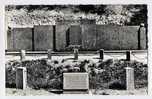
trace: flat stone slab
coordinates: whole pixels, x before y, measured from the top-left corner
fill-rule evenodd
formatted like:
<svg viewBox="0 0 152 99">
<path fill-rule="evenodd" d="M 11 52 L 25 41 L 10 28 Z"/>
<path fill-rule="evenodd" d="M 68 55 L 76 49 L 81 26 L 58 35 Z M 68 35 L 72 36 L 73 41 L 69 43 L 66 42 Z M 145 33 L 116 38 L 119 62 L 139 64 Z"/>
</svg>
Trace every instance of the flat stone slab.
<svg viewBox="0 0 152 99">
<path fill-rule="evenodd" d="M 89 80 L 88 73 L 64 73 L 63 76 L 63 80 L 64 78 L 63 83 L 63 88 L 64 92 L 62 93 L 69 94 L 87 94 L 88 93 L 89 85 Z"/>
<path fill-rule="evenodd" d="M 65 73 L 63 74 L 64 80 L 64 85 L 63 89 L 66 90 L 85 90 L 89 89 L 89 80 L 88 73 Z"/>
</svg>

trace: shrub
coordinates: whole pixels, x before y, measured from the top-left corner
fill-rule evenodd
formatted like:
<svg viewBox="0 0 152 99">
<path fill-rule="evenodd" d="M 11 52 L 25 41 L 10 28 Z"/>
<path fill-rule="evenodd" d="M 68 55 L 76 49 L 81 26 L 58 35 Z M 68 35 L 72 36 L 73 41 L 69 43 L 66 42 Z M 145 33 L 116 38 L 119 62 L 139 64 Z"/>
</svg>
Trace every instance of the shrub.
<svg viewBox="0 0 152 99">
<path fill-rule="evenodd" d="M 50 88 L 57 89 L 62 89 L 63 87 L 63 73 L 66 72 L 88 72 L 89 76 L 89 84 L 91 89 L 95 89 L 99 88 L 100 89 L 109 88 L 113 88 L 122 89 L 126 87 L 125 84 L 125 67 L 129 66 L 130 67 L 134 68 L 135 82 L 135 88 L 147 87 L 148 83 L 147 78 L 148 80 L 148 71 L 147 64 L 145 64 L 135 61 L 127 62 L 124 60 L 116 60 L 110 59 L 105 61 L 101 61 L 96 63 L 90 60 L 79 61 L 75 62 L 65 62 L 67 61 L 61 62 L 61 63 L 56 60 L 49 61 L 49 63 L 47 59 L 38 59 L 40 60 L 25 61 L 21 63 L 20 61 L 11 61 L 7 63 L 6 64 L 6 87 L 15 87 L 16 69 L 16 67 L 23 66 L 27 68 L 27 82 L 29 87 L 36 89 L 44 88 L 46 89 Z M 115 87 L 118 86 L 120 87 Z"/>
<path fill-rule="evenodd" d="M 124 87 L 126 78 L 125 71 L 125 67 L 130 67 L 134 68 L 135 85 L 135 89 L 136 88 L 146 87 L 148 85 L 147 76 L 148 78 L 148 73 L 146 64 L 141 63 L 136 61 L 132 61 L 128 63 L 127 61 L 121 60 L 115 60 L 113 63 L 112 60 L 108 60 L 101 62 L 98 67 L 99 68 L 105 69 L 104 70 L 103 72 L 98 74 L 97 77 L 99 79 L 96 80 L 98 84 L 100 81 L 101 85 L 98 85 L 104 87 L 114 88 L 113 85 L 119 85 L 123 87 L 121 88 L 125 88 L 126 87 L 125 85 Z M 119 87 L 118 89 L 120 89 Z M 108 83 L 110 84 L 107 84 Z"/>
</svg>

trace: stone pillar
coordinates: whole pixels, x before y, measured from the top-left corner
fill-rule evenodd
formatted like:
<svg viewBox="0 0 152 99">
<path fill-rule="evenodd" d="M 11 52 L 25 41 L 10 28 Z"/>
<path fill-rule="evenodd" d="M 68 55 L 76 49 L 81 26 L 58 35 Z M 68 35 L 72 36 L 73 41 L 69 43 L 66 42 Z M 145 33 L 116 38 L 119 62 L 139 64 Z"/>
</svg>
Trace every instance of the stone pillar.
<svg viewBox="0 0 152 99">
<path fill-rule="evenodd" d="M 126 67 L 125 70 L 126 68 L 126 89 L 129 90 L 134 90 L 135 89 L 134 82 L 134 69 L 130 67 Z"/>
<path fill-rule="evenodd" d="M 74 48 L 74 60 L 78 60 L 78 49 L 76 48 Z"/>
<path fill-rule="evenodd" d="M 26 55 L 26 51 L 25 50 L 21 50 L 20 53 L 20 60 L 23 61 L 25 60 Z"/>
<path fill-rule="evenodd" d="M 48 49 L 47 53 L 48 57 L 48 59 L 52 59 L 52 49 Z"/>
<path fill-rule="evenodd" d="M 17 67 L 16 74 L 16 88 L 19 89 L 26 89 L 27 85 L 27 72 L 26 67 Z"/>
<path fill-rule="evenodd" d="M 130 61 L 131 59 L 131 51 L 126 51 L 126 61 Z"/>
<path fill-rule="evenodd" d="M 102 59 L 103 61 L 104 57 L 104 49 L 100 49 L 99 52 L 100 59 Z"/>
<path fill-rule="evenodd" d="M 138 32 L 138 49 L 141 50 L 145 50 L 147 46 L 147 42 L 146 31 L 145 25 L 142 23 L 141 22 Z"/>
</svg>

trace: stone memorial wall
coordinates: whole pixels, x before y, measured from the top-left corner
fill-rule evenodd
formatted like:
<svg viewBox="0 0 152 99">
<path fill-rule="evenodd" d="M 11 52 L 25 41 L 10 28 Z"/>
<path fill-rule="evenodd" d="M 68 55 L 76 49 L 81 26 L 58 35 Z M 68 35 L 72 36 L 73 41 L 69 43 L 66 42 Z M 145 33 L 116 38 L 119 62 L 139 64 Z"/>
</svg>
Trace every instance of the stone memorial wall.
<svg viewBox="0 0 152 99">
<path fill-rule="evenodd" d="M 28 50 L 32 50 L 32 28 L 14 28 L 10 31 L 12 32 L 8 34 L 8 50 L 22 50 L 20 49 Z"/>
<path fill-rule="evenodd" d="M 71 26 L 67 25 L 56 25 L 56 33 L 55 31 L 56 36 L 55 41 L 56 39 L 56 49 L 57 51 L 61 51 L 65 50 L 68 44 L 67 45 L 68 40 L 67 36 L 69 33 L 69 27 Z"/>
<path fill-rule="evenodd" d="M 34 50 L 42 50 L 53 49 L 53 26 L 51 25 L 41 25 L 39 26 L 34 26 Z"/>
<path fill-rule="evenodd" d="M 96 25 L 82 25 L 82 48 L 85 50 L 96 50 Z"/>
<path fill-rule="evenodd" d="M 81 49 L 79 50 L 89 50 L 93 51 L 101 49 L 108 50 L 143 50 L 147 49 L 147 36 L 146 29 L 145 27 L 135 26 L 127 26 L 109 25 L 105 25 L 87 24 L 77 25 L 63 24 L 59 24 L 54 26 L 50 25 L 38 26 L 34 26 L 34 28 L 15 28 L 8 32 L 7 46 L 8 50 L 22 50 L 20 49 L 27 50 L 34 50 L 32 51 L 39 50 L 43 50 L 52 49 L 56 51 L 66 51 L 70 45 L 81 45 Z"/>
<path fill-rule="evenodd" d="M 80 25 L 73 25 L 68 29 L 70 29 L 69 34 L 69 45 L 81 45 L 82 41 L 82 36 L 81 38 L 82 33 L 81 35 L 81 29 Z"/>
</svg>

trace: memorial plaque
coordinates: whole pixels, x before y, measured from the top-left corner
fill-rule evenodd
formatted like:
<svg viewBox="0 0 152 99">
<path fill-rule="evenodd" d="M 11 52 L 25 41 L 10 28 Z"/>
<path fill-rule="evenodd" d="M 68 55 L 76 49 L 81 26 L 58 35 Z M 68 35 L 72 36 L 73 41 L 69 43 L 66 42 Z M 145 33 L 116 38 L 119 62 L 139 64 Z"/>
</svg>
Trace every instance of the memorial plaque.
<svg viewBox="0 0 152 99">
<path fill-rule="evenodd" d="M 67 25 L 56 25 L 56 36 L 55 34 L 56 38 L 55 37 L 56 41 L 56 50 L 59 51 L 65 50 L 67 45 L 68 45 L 67 41 L 68 43 L 69 28 L 71 26 Z"/>
<path fill-rule="evenodd" d="M 63 84 L 64 93 L 75 94 L 82 94 L 86 93 L 87 94 L 88 93 L 89 85 L 89 80 L 88 73 L 65 73 L 63 74 L 64 78 L 64 86 Z"/>
<path fill-rule="evenodd" d="M 71 26 L 69 32 L 70 30 L 69 37 L 70 41 L 70 45 L 81 45 L 82 41 L 81 29 L 80 25 L 73 25 Z"/>
<path fill-rule="evenodd" d="M 94 25 L 84 25 L 80 26 L 82 27 L 82 46 L 83 50 L 97 50 L 96 45 L 97 44 L 96 40 L 97 42 L 96 37 L 97 39 L 96 34 L 96 25 L 92 24 Z"/>
<path fill-rule="evenodd" d="M 34 49 L 36 50 L 40 50 L 38 51 L 42 50 L 53 49 L 53 25 L 37 25 L 35 26 L 34 27 Z"/>
<path fill-rule="evenodd" d="M 32 50 L 32 28 L 15 28 L 11 31 L 13 32 L 9 35 L 11 36 L 10 39 L 8 43 L 10 43 L 8 47 L 10 50 L 23 50 L 21 49 L 28 50 Z"/>
</svg>

